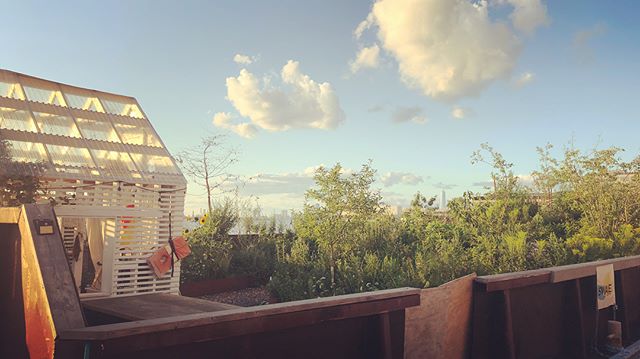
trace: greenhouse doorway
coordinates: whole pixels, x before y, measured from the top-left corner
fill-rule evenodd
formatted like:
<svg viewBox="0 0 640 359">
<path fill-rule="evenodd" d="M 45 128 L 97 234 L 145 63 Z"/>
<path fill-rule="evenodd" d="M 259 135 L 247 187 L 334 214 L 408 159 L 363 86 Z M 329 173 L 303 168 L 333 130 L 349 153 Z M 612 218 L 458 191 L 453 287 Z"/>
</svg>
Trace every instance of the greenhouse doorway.
<svg viewBox="0 0 640 359">
<path fill-rule="evenodd" d="M 59 221 L 68 262 L 73 275 L 76 287 L 81 297 L 100 296 L 110 295 L 104 284 L 105 280 L 109 280 L 104 271 L 106 229 L 109 222 L 115 221 L 111 218 L 61 217 Z"/>
</svg>

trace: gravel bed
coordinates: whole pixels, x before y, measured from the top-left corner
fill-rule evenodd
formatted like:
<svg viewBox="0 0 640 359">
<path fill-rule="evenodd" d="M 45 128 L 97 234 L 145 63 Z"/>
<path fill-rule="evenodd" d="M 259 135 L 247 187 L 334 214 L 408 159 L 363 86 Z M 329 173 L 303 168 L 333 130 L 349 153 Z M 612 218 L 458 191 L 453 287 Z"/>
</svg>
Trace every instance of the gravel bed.
<svg viewBox="0 0 640 359">
<path fill-rule="evenodd" d="M 276 298 L 270 293 L 266 287 L 262 286 L 263 287 L 248 288 L 237 290 L 202 296 L 200 298 L 212 301 L 246 307 L 275 303 L 277 302 Z"/>
</svg>

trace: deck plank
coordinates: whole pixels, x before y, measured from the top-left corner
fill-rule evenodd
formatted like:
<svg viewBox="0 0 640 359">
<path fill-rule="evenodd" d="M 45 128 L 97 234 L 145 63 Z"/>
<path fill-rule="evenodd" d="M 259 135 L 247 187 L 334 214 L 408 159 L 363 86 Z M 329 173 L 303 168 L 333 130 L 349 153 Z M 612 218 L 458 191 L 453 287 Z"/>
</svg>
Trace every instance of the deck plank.
<svg viewBox="0 0 640 359">
<path fill-rule="evenodd" d="M 238 306 L 210 301 L 201 299 L 163 293 L 155 293 L 133 296 L 104 298 L 84 300 L 82 304 L 85 309 L 117 317 L 122 319 L 131 321 L 161 318 L 206 312 L 214 312 L 238 308 Z"/>
</svg>

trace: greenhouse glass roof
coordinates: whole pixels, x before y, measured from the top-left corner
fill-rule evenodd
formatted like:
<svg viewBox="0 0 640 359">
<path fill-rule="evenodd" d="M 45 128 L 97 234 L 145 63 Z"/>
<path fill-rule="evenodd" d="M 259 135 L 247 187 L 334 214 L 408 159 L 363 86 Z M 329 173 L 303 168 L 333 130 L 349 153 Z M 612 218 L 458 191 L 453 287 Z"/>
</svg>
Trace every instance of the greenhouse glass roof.
<svg viewBox="0 0 640 359">
<path fill-rule="evenodd" d="M 125 181 L 151 183 L 182 184 L 186 182 L 175 162 L 142 110 L 135 98 L 70 86 L 0 69 L 0 138 L 7 141 L 14 161 L 29 164 L 37 163 L 41 166 L 24 166 L 32 171 L 35 167 L 44 176 L 106 181 Z"/>
</svg>

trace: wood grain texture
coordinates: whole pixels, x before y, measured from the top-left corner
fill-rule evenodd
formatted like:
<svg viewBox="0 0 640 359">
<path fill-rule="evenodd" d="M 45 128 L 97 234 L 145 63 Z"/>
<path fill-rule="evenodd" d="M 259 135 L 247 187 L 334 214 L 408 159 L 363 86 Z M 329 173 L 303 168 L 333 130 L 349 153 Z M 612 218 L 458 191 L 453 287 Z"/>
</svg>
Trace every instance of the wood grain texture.
<svg viewBox="0 0 640 359">
<path fill-rule="evenodd" d="M 419 290 L 412 288 L 401 288 L 381 291 L 299 301 L 205 313 L 130 322 L 67 330 L 59 334 L 62 339 L 73 340 L 107 340 L 172 331 L 187 333 L 191 329 L 195 329 L 191 336 L 187 335 L 183 338 L 177 335 L 165 342 L 188 340 L 210 340 L 214 338 L 254 333 L 259 331 L 278 330 L 299 326 L 316 324 L 324 321 L 379 314 L 418 305 L 420 301 Z"/>
<path fill-rule="evenodd" d="M 154 293 L 152 294 L 124 297 L 115 297 L 85 300 L 82 301 L 82 308 L 130 321 L 160 318 L 208 312 L 214 312 L 238 308 L 238 306 L 199 299 L 163 293 Z"/>
<path fill-rule="evenodd" d="M 473 290 L 473 282 L 476 275 L 472 274 L 444 284 L 438 287 L 421 290 L 421 302 L 419 306 L 406 309 L 405 352 L 406 359 L 420 359 L 424 358 L 445 359 L 461 359 L 466 358 L 468 354 L 470 337 Z"/>
<path fill-rule="evenodd" d="M 22 290 L 25 324 L 25 339 L 31 358 L 52 358 L 55 351 L 55 341 L 60 330 L 85 327 L 85 323 L 78 296 L 64 250 L 62 239 L 53 210 L 51 206 L 30 204 L 23 206 L 18 223 L 21 240 L 21 268 Z M 36 230 L 34 220 L 48 219 L 55 223 L 53 235 L 39 235 Z"/>
<path fill-rule="evenodd" d="M 615 271 L 623 270 L 629 268 L 640 266 L 640 256 L 628 256 L 630 257 L 625 257 L 577 264 L 547 268 L 552 272 L 551 279 L 551 283 L 556 283 L 586 277 L 595 276 L 597 267 L 608 264 L 613 264 Z"/>
<path fill-rule="evenodd" d="M 20 223 L 21 228 L 26 228 L 22 233 L 24 244 L 25 234 L 29 235 L 34 249 L 44 288 L 56 329 L 63 330 L 74 328 L 81 328 L 86 325 L 83 317 L 78 294 L 66 256 L 60 231 L 57 225 L 57 221 L 52 206 L 46 205 L 26 204 L 24 208 Z M 47 219 L 54 223 L 54 233 L 50 235 L 39 235 L 33 221 Z M 28 233 L 24 233 L 28 227 Z"/>
<path fill-rule="evenodd" d="M 480 284 L 487 292 L 504 290 L 522 287 L 549 282 L 551 278 L 551 270 L 547 269 L 540 269 L 538 270 L 533 270 L 484 276 L 477 277 L 476 282 Z"/>
</svg>

